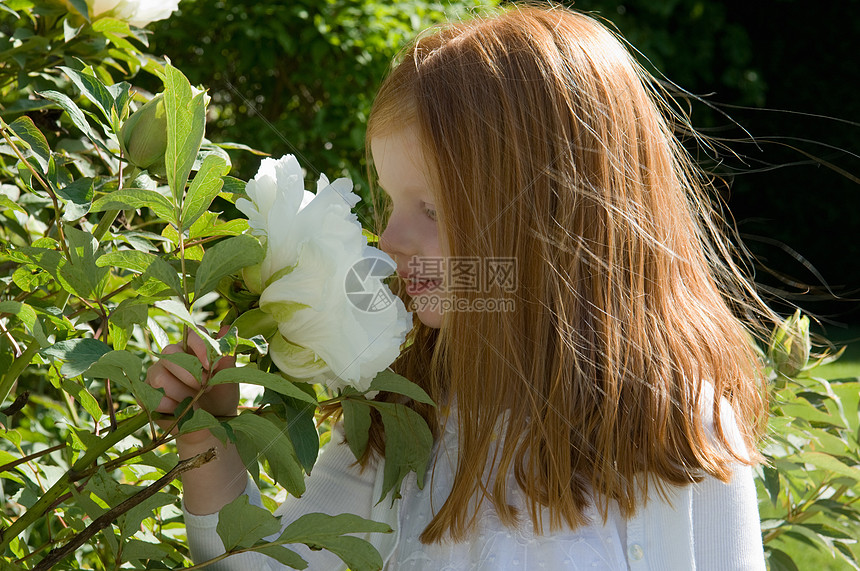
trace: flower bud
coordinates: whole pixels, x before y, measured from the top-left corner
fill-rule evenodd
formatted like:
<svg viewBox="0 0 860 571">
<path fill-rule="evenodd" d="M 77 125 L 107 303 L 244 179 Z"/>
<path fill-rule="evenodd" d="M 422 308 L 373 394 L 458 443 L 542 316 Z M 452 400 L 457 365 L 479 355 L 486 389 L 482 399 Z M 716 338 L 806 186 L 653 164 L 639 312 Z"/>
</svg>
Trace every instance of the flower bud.
<svg viewBox="0 0 860 571">
<path fill-rule="evenodd" d="M 263 292 L 262 269 L 262 263 L 249 266 L 247 266 L 242 269 L 242 277 L 246 288 L 250 292 L 259 296 Z"/>
<path fill-rule="evenodd" d="M 120 144 L 126 159 L 139 168 L 157 168 L 163 161 L 167 146 L 167 121 L 162 94 L 158 94 L 132 114 L 123 124 L 120 130 L 119 137 Z"/>
<path fill-rule="evenodd" d="M 259 309 L 253 309 L 243 313 L 231 324 L 238 329 L 238 334 L 241 338 L 248 339 L 257 335 L 261 335 L 268 339 L 277 333 L 277 323 L 271 315 Z"/>
<path fill-rule="evenodd" d="M 805 368 L 811 351 L 811 344 L 809 334 L 809 318 L 801 315 L 800 310 L 797 310 L 794 315 L 787 319 L 774 330 L 771 340 L 769 351 L 769 356 L 774 370 L 783 375 L 789 377 L 795 376 Z"/>
<path fill-rule="evenodd" d="M 322 382 L 325 377 L 331 374 L 331 369 L 313 350 L 294 344 L 287 340 L 281 334 L 276 334 L 271 340 L 269 346 L 269 355 L 280 371 L 292 379 L 311 382 Z"/>
</svg>

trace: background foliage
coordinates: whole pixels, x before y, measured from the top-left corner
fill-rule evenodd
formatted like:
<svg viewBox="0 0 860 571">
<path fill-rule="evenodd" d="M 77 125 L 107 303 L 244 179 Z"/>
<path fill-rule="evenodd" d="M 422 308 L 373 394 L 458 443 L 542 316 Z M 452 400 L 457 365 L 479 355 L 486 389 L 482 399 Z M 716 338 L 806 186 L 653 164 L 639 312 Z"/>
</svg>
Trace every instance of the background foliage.
<svg viewBox="0 0 860 571">
<path fill-rule="evenodd" d="M 860 322 L 860 266 L 843 262 L 860 256 L 860 246 L 852 230 L 860 226 L 856 172 L 860 172 L 860 103 L 855 95 L 860 75 L 851 55 L 860 51 L 860 20 L 845 17 L 860 0 L 819 3 L 813 7 L 799 0 L 752 2 L 734 0 L 579 0 L 571 5 L 609 20 L 640 53 L 645 64 L 689 92 L 694 125 L 722 146 L 717 157 L 704 157 L 725 180 L 724 192 L 749 248 L 759 257 L 758 280 L 772 289 L 772 301 L 791 314 L 796 303 L 836 327 Z M 408 0 L 393 2 L 301 1 L 283 4 L 243 1 L 185 0 L 174 18 L 154 25 L 154 51 L 169 55 L 193 82 L 204 82 L 212 89 L 215 107 L 209 131 L 213 140 L 238 140 L 278 155 L 296 146 L 319 170 L 346 172 L 361 185 L 363 177 L 363 126 L 372 96 L 390 60 L 403 41 L 445 12 L 455 17 L 477 4 L 490 5 L 496 2 L 432 2 Z M 237 160 L 241 176 L 253 173 L 254 160 Z"/>
<path fill-rule="evenodd" d="M 243 230 L 230 204 L 260 160 L 232 140 L 277 156 L 297 149 L 315 180 L 317 171 L 363 180 L 363 129 L 374 90 L 403 41 L 432 22 L 467 13 L 479 2 L 383 2 L 337 0 L 272 3 L 183 0 L 175 17 L 152 26 L 153 36 L 111 19 L 88 24 L 73 13 L 76 2 L 8 0 L 0 6 L 0 108 L 6 139 L 0 143 L 0 327 L 0 388 L 9 395 L 0 419 L 0 452 L 5 556 L 36 569 L 51 551 L 90 529 L 96 531 L 55 568 L 108 568 L 124 561 L 141 569 L 189 565 L 178 505 L 179 482 L 165 476 L 178 466 L 167 436 L 144 429 L 154 396 L 141 387 L 142 371 L 165 343 L 179 339 L 189 320 L 215 330 L 233 300 L 197 285 L 205 254 Z M 826 119 L 727 107 L 724 102 L 856 119 L 857 102 L 850 92 L 856 66 L 849 66 L 850 32 L 859 24 L 828 3 L 811 13 L 797 0 L 757 4 L 695 0 L 581 1 L 576 7 L 605 15 L 660 70 L 692 93 L 719 92 L 705 105 L 692 100 L 694 122 L 725 142 L 743 161 L 723 149 L 724 169 L 735 176 L 729 203 L 743 230 L 759 238 L 757 252 L 779 277 L 769 285 L 796 292 L 804 286 L 785 282 L 789 274 L 798 282 L 818 280 L 791 250 L 807 255 L 826 280 L 836 285 L 858 283 L 855 264 L 845 264 L 857 242 L 847 236 L 860 209 L 846 208 L 857 186 L 843 186 L 857 166 L 847 149 L 857 148 L 857 131 Z M 821 380 L 795 352 L 809 353 L 805 329 L 794 324 L 772 344 L 793 357 L 793 369 L 774 368 L 775 397 L 766 465 L 759 478 L 763 536 L 772 569 L 795 569 L 808 551 L 822 552 L 835 568 L 857 567 L 859 468 L 857 378 Z M 156 172 L 147 174 L 120 160 L 117 133 L 130 112 L 164 87 L 163 62 L 147 53 L 164 54 L 194 83 L 209 87 L 206 137 L 223 145 L 204 142 L 189 170 L 216 186 L 211 206 L 192 224 L 182 206 L 191 188 L 175 182 L 168 191 Z M 310 395 L 269 393 L 266 411 L 237 423 L 291 422 L 295 459 L 288 444 L 262 464 L 261 483 L 270 495 L 313 463 L 308 453 L 325 440 L 299 402 Z M 263 515 L 237 503 L 232 514 L 251 533 L 230 536 L 236 550 L 253 545 L 273 523 Z M 331 542 L 347 529 L 371 525 L 351 520 L 312 524 Z M 819 19 L 846 28 L 808 42 L 795 41 Z M 107 509 L 148 488 L 156 492 L 127 514 L 113 516 Z M 750 145 L 725 112 L 749 127 L 760 146 Z M 151 195 L 119 198 L 130 187 L 161 193 L 167 206 Z M 206 154 L 234 165 L 226 179 L 215 158 L 202 170 Z M 183 430 L 218 423 L 199 414 Z M 826 73 L 840 75 L 842 82 L 810 81 Z M 163 305 L 169 289 L 180 306 Z M 844 304 L 823 306 L 828 312 L 846 311 Z M 368 558 L 354 568 L 373 568 L 372 554 Z"/>
<path fill-rule="evenodd" d="M 375 407 L 390 430 L 385 449 L 404 461 L 389 463 L 383 488 L 395 491 L 412 466 L 422 473 L 430 452 L 430 431 L 418 414 L 399 403 L 375 403 L 353 390 L 327 396 L 273 373 L 267 363 L 215 372 L 208 365 L 223 355 L 250 354 L 250 360 L 267 351 L 264 337 L 242 339 L 234 327 L 216 339 L 213 333 L 224 318 L 228 324 L 255 301 L 234 277 L 241 268 L 262 261 L 263 249 L 244 219 L 220 217 L 220 211 L 244 193 L 244 181 L 231 176 L 227 148 L 249 150 L 244 144 L 212 144 L 204 138 L 208 94 L 194 89 L 178 69 L 144 53 L 146 33 L 110 17 L 88 20 L 86 4 L 21 0 L 4 4 L 0 13 L 0 115 L 0 187 L 2 290 L 0 299 L 0 401 L 11 401 L 0 412 L 0 465 L 2 506 L 0 544 L 4 569 L 111 568 L 172 568 L 189 564 L 179 506 L 179 473 L 212 459 L 210 452 L 180 462 L 171 445 L 174 435 L 205 429 L 236 444 L 249 471 L 262 487 L 300 495 L 327 433 L 313 421 L 318 405 L 339 401 L 367 414 Z M 243 496 L 227 506 L 217 529 L 229 553 L 259 550 L 292 567 L 303 568 L 306 562 L 283 544 L 300 543 L 336 552 L 354 570 L 381 569 L 381 558 L 366 540 L 344 534 L 391 531 L 387 526 L 349 515 L 310 514 L 283 529 L 269 511 L 250 505 Z M 203 387 L 168 416 L 154 412 L 163 395 L 145 382 L 146 368 L 155 359 L 168 359 L 197 378 Z M 218 418 L 193 406 L 207 386 L 241 382 L 265 388 L 261 401 L 237 416 Z M 381 374 L 371 385 L 371 391 L 407 392 L 411 398 L 428 400 L 421 390 L 394 374 Z M 183 343 L 190 330 L 205 340 L 205 359 L 184 353 L 161 354 L 167 343 Z M 126 81 L 144 69 L 163 85 L 155 99 Z"/>
</svg>

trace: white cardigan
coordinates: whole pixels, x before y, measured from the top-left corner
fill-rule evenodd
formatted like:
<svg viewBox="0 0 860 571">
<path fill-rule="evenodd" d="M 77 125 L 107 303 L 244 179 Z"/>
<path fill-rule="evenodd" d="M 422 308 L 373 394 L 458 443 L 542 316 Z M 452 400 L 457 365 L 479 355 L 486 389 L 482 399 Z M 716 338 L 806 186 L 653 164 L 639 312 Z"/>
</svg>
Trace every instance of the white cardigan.
<svg viewBox="0 0 860 571">
<path fill-rule="evenodd" d="M 765 567 L 753 473 L 751 467 L 738 465 L 728 485 L 707 475 L 699 484 L 668 488 L 666 497 L 656 496 L 649 499 L 626 524 L 621 545 L 614 547 L 627 562 L 618 564 L 617 569 L 636 571 L 763 571 Z M 365 536 L 381 554 L 384 562 L 389 563 L 401 540 L 399 533 L 403 500 L 377 502 L 380 495 L 384 469 L 382 462 L 361 472 L 348 446 L 342 444 L 342 433 L 337 431 L 332 443 L 322 452 L 307 483 L 306 493 L 300 498 L 288 498 L 276 511 L 285 526 L 305 513 L 320 512 L 329 514 L 350 513 L 389 524 L 396 532 Z M 459 559 L 452 565 L 450 559 L 436 567 L 431 561 L 424 569 L 449 569 L 477 571 L 528 571 L 544 567 L 513 558 L 503 560 L 513 544 L 533 553 L 545 544 L 547 537 L 524 537 L 520 533 L 514 541 L 502 542 L 501 556 L 488 563 L 486 559 Z M 224 552 L 223 546 L 216 532 L 218 514 L 198 516 L 185 512 L 186 524 L 193 560 L 202 562 Z M 230 557 L 207 568 L 225 571 L 253 570 L 258 571 L 288 569 L 275 561 L 262 555 L 249 553 Z M 307 561 L 311 571 L 342 570 L 346 568 L 339 558 L 327 551 L 312 551 L 302 545 L 290 546 Z M 246 491 L 253 503 L 260 505 L 259 491 L 250 479 Z M 419 493 L 407 478 L 403 493 Z M 728 432 L 731 441 L 739 442 L 739 436 L 730 424 Z M 511 535 L 500 523 L 491 533 Z M 732 413 L 727 405 L 723 421 L 728 424 Z M 569 568 L 575 570 L 577 561 L 571 561 Z M 395 571 L 391 565 L 385 571 Z"/>
</svg>

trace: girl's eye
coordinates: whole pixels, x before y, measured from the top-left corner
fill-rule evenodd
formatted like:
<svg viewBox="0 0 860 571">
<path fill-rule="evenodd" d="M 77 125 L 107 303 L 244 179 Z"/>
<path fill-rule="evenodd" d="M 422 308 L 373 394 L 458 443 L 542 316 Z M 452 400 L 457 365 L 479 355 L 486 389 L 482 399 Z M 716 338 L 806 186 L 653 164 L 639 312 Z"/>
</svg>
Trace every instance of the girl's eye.
<svg viewBox="0 0 860 571">
<path fill-rule="evenodd" d="M 435 208 L 431 206 L 427 205 L 424 208 L 424 212 L 431 220 L 436 221 L 437 219 L 437 214 Z"/>
</svg>

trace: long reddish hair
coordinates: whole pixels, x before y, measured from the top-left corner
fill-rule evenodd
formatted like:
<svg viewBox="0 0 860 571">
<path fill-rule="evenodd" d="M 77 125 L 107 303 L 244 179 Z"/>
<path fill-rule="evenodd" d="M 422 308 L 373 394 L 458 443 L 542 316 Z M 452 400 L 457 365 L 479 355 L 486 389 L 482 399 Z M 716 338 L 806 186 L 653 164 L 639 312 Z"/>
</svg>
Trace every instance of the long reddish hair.
<svg viewBox="0 0 860 571">
<path fill-rule="evenodd" d="M 491 472 L 513 473 L 526 498 L 528 514 L 537 531 L 584 524 L 584 508 L 593 500 L 605 516 L 609 501 L 616 501 L 623 515 L 630 517 L 647 497 L 669 485 L 686 485 L 708 474 L 727 481 L 731 462 L 756 463 L 755 446 L 767 406 L 764 381 L 747 323 L 752 316 L 769 313 L 736 263 L 708 184 L 673 134 L 674 115 L 665 97 L 616 36 L 591 17 L 564 9 L 515 8 L 484 18 L 450 24 L 423 34 L 404 50 L 377 95 L 368 126 L 368 141 L 409 124 L 417 126 L 438 183 L 435 200 L 450 257 L 515 258 L 516 289 L 490 284 L 489 291 L 456 293 L 468 301 L 480 298 L 513 299 L 514 312 L 447 312 L 438 332 L 416 323 L 409 347 L 394 366 L 441 403 L 456 403 L 460 451 L 453 490 L 421 537 L 424 542 L 464 538 L 474 524 L 476 502 L 491 501 L 504 523 L 514 525 L 518 515 L 510 505 L 504 477 L 490 478 Z M 744 446 L 729 446 L 721 401 L 729 403 Z M 383 452 L 384 433 L 377 423 L 371 440 L 374 451 Z M 435 409 L 415 406 L 436 428 L 439 420 Z M 504 446 L 496 448 L 492 438 L 500 417 Z"/>
</svg>

